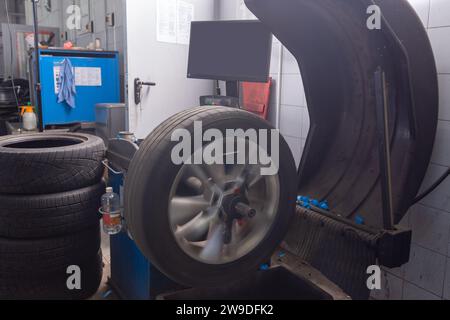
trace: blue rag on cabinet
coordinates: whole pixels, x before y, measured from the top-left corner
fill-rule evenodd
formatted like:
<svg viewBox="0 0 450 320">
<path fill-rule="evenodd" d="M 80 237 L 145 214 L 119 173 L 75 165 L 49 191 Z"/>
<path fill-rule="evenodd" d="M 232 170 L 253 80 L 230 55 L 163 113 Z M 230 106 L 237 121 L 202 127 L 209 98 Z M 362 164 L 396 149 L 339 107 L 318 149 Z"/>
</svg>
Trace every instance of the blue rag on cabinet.
<svg viewBox="0 0 450 320">
<path fill-rule="evenodd" d="M 73 67 L 69 59 L 65 58 L 61 65 L 59 80 L 59 84 L 58 103 L 66 102 L 71 108 L 76 108 L 75 100 L 76 94 L 75 76 Z"/>
</svg>

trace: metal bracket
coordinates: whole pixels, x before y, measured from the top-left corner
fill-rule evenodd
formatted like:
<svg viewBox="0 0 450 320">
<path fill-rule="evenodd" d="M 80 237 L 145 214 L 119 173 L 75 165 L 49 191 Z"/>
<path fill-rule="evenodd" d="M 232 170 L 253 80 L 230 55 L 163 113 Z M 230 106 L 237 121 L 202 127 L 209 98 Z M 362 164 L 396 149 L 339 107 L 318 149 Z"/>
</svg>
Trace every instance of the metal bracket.
<svg viewBox="0 0 450 320">
<path fill-rule="evenodd" d="M 378 241 L 377 250 L 377 257 L 380 265 L 390 268 L 395 268 L 400 267 L 409 261 L 410 257 L 410 252 L 412 237 L 412 231 L 404 229 L 399 229 L 395 230 L 387 230 L 383 232 Z"/>
<path fill-rule="evenodd" d="M 113 139 L 109 141 L 107 153 L 107 164 L 103 164 L 109 169 L 114 173 L 117 174 L 125 174 L 135 154 L 139 148 L 135 142 L 125 139 L 118 139 Z M 110 168 L 111 165 L 116 169 Z"/>
<path fill-rule="evenodd" d="M 125 172 L 117 171 L 109 165 L 109 164 L 108 160 L 103 160 L 102 163 L 105 167 L 105 168 L 110 170 L 113 173 L 117 175 L 120 175 L 124 173 Z"/>
</svg>

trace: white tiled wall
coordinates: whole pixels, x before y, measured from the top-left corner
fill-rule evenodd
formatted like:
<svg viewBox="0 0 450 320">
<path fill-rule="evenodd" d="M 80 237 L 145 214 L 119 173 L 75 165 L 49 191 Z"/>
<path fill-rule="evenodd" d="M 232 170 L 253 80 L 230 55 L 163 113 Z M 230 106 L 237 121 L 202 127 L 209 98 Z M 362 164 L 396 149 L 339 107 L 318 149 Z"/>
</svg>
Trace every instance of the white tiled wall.
<svg viewBox="0 0 450 320">
<path fill-rule="evenodd" d="M 283 48 L 284 52 L 283 57 L 283 63 L 281 85 L 281 98 L 280 121 L 280 131 L 291 143 L 291 148 L 293 152 L 297 165 L 299 165 L 307 136 L 309 131 L 310 123 L 305 94 L 304 92 L 302 79 L 300 73 L 298 63 L 292 55 L 287 49 Z"/>
<path fill-rule="evenodd" d="M 402 268 L 394 270 L 387 270 L 384 278 L 382 291 L 374 293 L 374 298 L 397 299 L 422 299 L 426 300 L 445 299 L 450 299 L 450 179 L 447 179 L 438 189 L 416 206 L 412 208 L 402 224 L 409 227 L 413 230 L 413 246 L 411 252 L 411 261 Z M 435 148 L 423 189 L 427 187 L 443 174 L 450 164 L 450 23 L 450 0 L 408 0 L 416 10 L 428 31 L 435 55 L 439 74 L 440 102 L 439 122 Z"/>
<path fill-rule="evenodd" d="M 281 106 L 280 111 L 280 131 L 290 146 L 297 164 L 299 165 L 310 126 L 309 116 L 306 101 L 302 80 L 298 64 L 295 58 L 287 49 L 283 47 L 281 77 L 281 83 L 279 83 L 278 68 L 280 60 L 280 48 L 281 44 L 275 38 L 273 50 L 271 76 L 277 85 L 281 84 L 280 97 Z M 276 125 L 274 110 L 276 109 L 277 93 L 278 95 L 277 86 L 274 86 L 272 93 L 272 102 L 270 106 L 272 111 L 271 122 Z"/>
</svg>

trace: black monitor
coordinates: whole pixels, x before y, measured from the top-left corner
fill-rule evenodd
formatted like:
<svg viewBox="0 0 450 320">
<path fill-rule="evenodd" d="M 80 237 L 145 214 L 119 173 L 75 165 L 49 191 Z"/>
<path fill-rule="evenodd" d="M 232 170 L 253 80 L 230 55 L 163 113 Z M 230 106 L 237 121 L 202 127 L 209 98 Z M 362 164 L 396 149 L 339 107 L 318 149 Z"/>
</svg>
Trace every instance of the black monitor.
<svg viewBox="0 0 450 320">
<path fill-rule="evenodd" d="M 221 80 L 229 81 L 267 82 L 269 78 L 272 43 L 272 34 L 268 30 L 260 21 L 254 20 L 240 20 L 238 21 L 212 21 L 192 22 L 191 29 L 188 71 L 188 78 Z"/>
</svg>

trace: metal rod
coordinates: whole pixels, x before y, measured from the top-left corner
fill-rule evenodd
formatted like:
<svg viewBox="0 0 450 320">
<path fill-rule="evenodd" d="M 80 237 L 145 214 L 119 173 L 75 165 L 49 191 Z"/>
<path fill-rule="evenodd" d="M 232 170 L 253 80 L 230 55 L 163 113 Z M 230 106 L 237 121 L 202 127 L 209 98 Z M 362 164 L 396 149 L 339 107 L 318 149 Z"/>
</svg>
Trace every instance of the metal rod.
<svg viewBox="0 0 450 320">
<path fill-rule="evenodd" d="M 280 130 L 281 128 L 281 106 L 282 84 L 282 75 L 284 60 L 284 48 L 283 43 L 282 45 L 280 41 L 279 46 L 280 44 L 279 51 L 279 59 L 278 68 L 276 88 L 277 92 L 276 101 L 276 129 Z"/>
<path fill-rule="evenodd" d="M 372 235 L 376 235 L 380 234 L 380 231 L 376 229 L 369 226 L 356 224 L 356 223 L 351 220 L 342 217 L 314 206 L 311 206 L 311 209 L 300 208 L 303 210 L 318 213 L 328 218 L 341 223 L 349 226 L 353 228 L 361 231 L 366 232 Z"/>
<path fill-rule="evenodd" d="M 34 60 L 35 76 L 35 85 L 36 103 L 36 107 L 38 111 L 39 127 L 39 131 L 42 132 L 44 131 L 42 112 L 41 90 L 40 75 L 39 49 L 39 28 L 38 23 L 37 4 L 40 0 L 31 0 L 33 5 L 33 12 L 34 34 L 34 47 L 35 45 L 34 52 L 35 52 L 34 56 L 35 62 Z"/>
<path fill-rule="evenodd" d="M 377 120 L 377 131 L 378 141 L 379 157 L 381 181 L 383 220 L 383 225 L 386 230 L 393 230 L 394 228 L 392 185 L 391 157 L 390 150 L 390 142 L 389 125 L 388 110 L 387 89 L 385 73 L 380 67 L 375 73 L 376 114 Z"/>
</svg>

